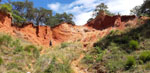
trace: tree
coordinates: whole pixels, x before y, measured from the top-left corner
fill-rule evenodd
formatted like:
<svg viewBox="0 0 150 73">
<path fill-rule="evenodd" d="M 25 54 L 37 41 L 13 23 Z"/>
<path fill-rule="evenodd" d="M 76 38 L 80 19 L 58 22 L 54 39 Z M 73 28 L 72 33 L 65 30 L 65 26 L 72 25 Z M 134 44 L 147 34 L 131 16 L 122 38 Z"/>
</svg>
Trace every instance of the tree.
<svg viewBox="0 0 150 73">
<path fill-rule="evenodd" d="M 0 10 L 4 12 L 8 12 L 11 13 L 12 17 L 13 15 L 13 23 L 14 21 L 15 25 L 20 26 L 25 22 L 28 21 L 32 21 L 34 24 L 39 25 L 43 25 L 43 24 L 45 25 L 54 26 L 61 23 L 62 22 L 66 22 L 74 24 L 73 20 L 72 22 L 73 16 L 74 15 L 65 13 L 61 14 L 57 13 L 54 15 L 52 15 L 52 10 L 48 10 L 44 8 L 40 7 L 41 8 L 34 8 L 33 6 L 33 2 L 27 0 L 23 1 L 17 1 L 11 2 L 10 0 L 6 0 L 8 1 L 6 4 L 2 4 L 1 8 L 0 6 Z"/>
<path fill-rule="evenodd" d="M 149 3 L 150 5 L 150 0 L 145 0 L 143 4 L 141 6 L 137 6 L 131 10 L 131 14 L 134 14 L 138 16 L 150 16 L 150 7 Z"/>
<path fill-rule="evenodd" d="M 35 14 L 34 12 L 35 16 L 36 25 L 45 24 L 48 20 L 48 19 L 52 17 L 52 11 L 51 10 L 47 10 L 43 8 L 39 8 L 41 9 L 35 9 Z"/>
<path fill-rule="evenodd" d="M 131 11 L 130 9 L 130 14 L 134 14 L 135 15 L 140 16 L 141 12 L 141 6 L 138 6 L 134 7 Z"/>
<path fill-rule="evenodd" d="M 150 16 L 150 0 L 145 0 L 141 7 L 141 14 L 142 12 L 145 16 L 146 15 Z"/>
<path fill-rule="evenodd" d="M 2 12 L 7 13 L 7 14 L 12 12 L 12 6 L 9 4 L 2 4 L 0 8 L 1 13 Z"/>
<path fill-rule="evenodd" d="M 52 26 L 52 27 L 59 24 L 63 22 L 65 22 L 69 23 L 74 24 L 73 20 L 72 22 L 73 16 L 72 14 L 68 14 L 64 12 L 63 14 L 56 13 L 55 15 L 48 19 L 48 23 L 47 21 L 46 25 Z"/>
<path fill-rule="evenodd" d="M 109 11 L 107 5 L 104 4 L 104 3 L 100 3 L 102 4 L 97 5 L 95 10 L 94 11 L 93 16 L 97 16 L 101 11 L 104 11 L 106 14 L 111 16 L 114 15 L 114 14 Z"/>
</svg>

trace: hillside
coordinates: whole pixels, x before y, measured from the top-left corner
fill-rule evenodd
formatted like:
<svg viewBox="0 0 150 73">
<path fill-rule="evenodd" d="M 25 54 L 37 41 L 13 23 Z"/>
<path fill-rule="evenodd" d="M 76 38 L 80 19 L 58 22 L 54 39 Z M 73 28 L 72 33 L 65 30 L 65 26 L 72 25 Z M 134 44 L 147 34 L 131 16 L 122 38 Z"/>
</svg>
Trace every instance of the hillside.
<svg viewBox="0 0 150 73">
<path fill-rule="evenodd" d="M 135 72 L 149 72 L 149 51 L 147 51 L 149 48 L 149 34 L 148 36 L 149 30 L 149 17 L 123 16 L 117 15 L 113 16 L 109 16 L 104 13 L 99 14 L 96 18 L 92 20 L 83 26 L 78 26 L 66 23 L 63 23 L 54 27 L 44 26 L 35 26 L 32 22 L 28 22 L 23 25 L 19 27 L 12 25 L 12 19 L 11 15 L 0 12 L 0 32 L 1 33 L 0 40 L 1 45 L 0 46 L 1 50 L 0 51 L 0 72 L 5 73 L 25 73 L 29 72 L 34 73 L 96 73 L 110 73 L 115 72 L 119 73 L 126 72 L 124 73 Z"/>
<path fill-rule="evenodd" d="M 118 16 L 120 15 L 112 16 L 103 15 L 99 14 L 95 19 L 90 22 L 89 22 L 83 26 L 78 26 L 66 23 L 63 23 L 54 27 L 44 26 L 38 25 L 40 26 L 36 26 L 31 22 L 23 23 L 25 24 L 19 27 L 13 25 L 12 22 L 12 18 L 10 16 L 3 13 L 0 13 L 1 19 L 1 28 L 0 26 L 1 32 L 5 32 L 10 34 L 11 35 L 16 36 L 20 38 L 22 38 L 31 42 L 34 44 L 39 45 L 47 46 L 47 47 L 58 44 L 63 42 L 72 41 L 80 41 L 86 43 L 90 42 L 94 42 L 101 37 L 102 37 L 109 33 L 112 29 L 115 30 L 122 30 L 126 28 L 124 27 L 130 26 L 134 26 L 136 23 L 138 18 L 135 16 Z M 131 24 L 133 25 L 128 25 Z M 110 22 L 107 22 L 108 21 Z"/>
</svg>

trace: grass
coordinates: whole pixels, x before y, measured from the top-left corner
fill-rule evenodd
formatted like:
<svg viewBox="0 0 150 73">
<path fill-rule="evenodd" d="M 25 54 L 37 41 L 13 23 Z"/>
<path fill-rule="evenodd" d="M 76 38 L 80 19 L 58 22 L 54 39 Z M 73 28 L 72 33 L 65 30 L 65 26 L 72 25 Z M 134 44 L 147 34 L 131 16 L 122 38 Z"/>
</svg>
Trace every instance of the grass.
<svg viewBox="0 0 150 73">
<path fill-rule="evenodd" d="M 136 61 L 134 57 L 133 56 L 129 56 L 128 55 L 127 60 L 125 64 L 125 69 L 127 70 L 133 67 L 136 63 Z"/>
<path fill-rule="evenodd" d="M 45 50 L 43 54 L 40 54 L 40 48 L 36 46 L 31 44 L 27 45 L 23 45 L 25 44 L 21 41 L 22 40 L 16 39 L 8 35 L 3 35 L 3 33 L 0 37 L 0 44 L 0 73 L 5 73 L 3 72 L 10 73 L 25 73 L 29 72 L 36 73 L 73 73 L 73 70 L 71 68 L 71 62 L 79 57 L 80 53 L 82 53 L 83 52 L 81 50 L 82 46 L 81 44 L 77 42 L 71 43 L 62 43 L 61 45 L 50 48 Z"/>
<path fill-rule="evenodd" d="M 130 40 L 132 41 L 129 41 L 129 48 L 135 50 L 139 48 L 139 44 L 138 41 L 134 40 Z"/>
<path fill-rule="evenodd" d="M 149 43 L 150 38 L 148 33 L 149 33 L 150 26 L 149 23 L 150 21 L 148 21 L 144 24 L 139 26 L 140 27 L 133 28 L 131 29 L 127 28 L 127 31 L 121 32 L 123 31 L 117 31 L 117 33 L 113 30 L 111 31 L 109 35 L 103 38 L 94 44 L 94 47 L 99 47 L 96 49 L 88 51 L 87 56 L 82 63 L 89 65 L 91 65 L 87 68 L 90 69 L 92 68 L 94 71 L 94 69 L 98 72 L 115 73 L 135 73 L 139 72 L 140 73 L 142 72 L 149 73 L 150 71 L 146 70 L 149 65 L 145 64 L 150 62 L 149 57 L 150 52 L 148 51 L 149 49 L 150 41 Z M 99 57 L 96 57 L 100 54 L 103 54 L 101 55 L 100 56 L 100 60 L 96 61 L 95 60 Z M 145 50 L 147 51 L 144 51 Z"/>
<path fill-rule="evenodd" d="M 148 50 L 149 51 L 144 51 L 140 54 L 139 59 L 145 63 L 145 62 L 150 61 L 150 51 Z"/>
</svg>

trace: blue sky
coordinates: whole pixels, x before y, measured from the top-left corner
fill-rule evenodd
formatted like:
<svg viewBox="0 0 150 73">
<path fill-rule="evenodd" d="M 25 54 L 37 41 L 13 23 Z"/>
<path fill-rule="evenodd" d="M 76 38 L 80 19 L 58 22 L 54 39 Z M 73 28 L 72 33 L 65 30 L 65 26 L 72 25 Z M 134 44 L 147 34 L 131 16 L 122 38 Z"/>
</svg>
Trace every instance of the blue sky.
<svg viewBox="0 0 150 73">
<path fill-rule="evenodd" d="M 104 3 L 108 6 L 109 10 L 114 13 L 119 13 L 123 15 L 128 15 L 130 14 L 130 10 L 134 8 L 135 6 L 140 5 L 143 3 L 143 0 L 28 0 L 31 1 L 34 3 L 34 7 L 44 7 L 44 8 L 53 10 L 54 12 L 55 14 L 55 12 L 60 13 L 66 12 L 68 13 L 72 13 L 74 15 L 74 19 L 73 20 L 76 24 L 77 25 L 84 25 L 87 21 L 88 19 L 92 17 L 93 11 L 95 9 L 96 5 L 97 5 L 103 2 Z M 25 1 L 23 0 L 10 0 L 13 1 Z"/>
</svg>

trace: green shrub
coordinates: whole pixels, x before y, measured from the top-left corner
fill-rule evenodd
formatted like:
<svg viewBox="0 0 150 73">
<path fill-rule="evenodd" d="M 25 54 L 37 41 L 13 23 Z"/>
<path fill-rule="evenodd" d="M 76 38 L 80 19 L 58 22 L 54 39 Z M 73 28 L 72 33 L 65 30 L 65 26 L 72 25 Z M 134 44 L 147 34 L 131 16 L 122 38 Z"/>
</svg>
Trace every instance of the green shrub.
<svg viewBox="0 0 150 73">
<path fill-rule="evenodd" d="M 15 50 L 13 51 L 16 53 L 23 51 L 23 46 L 16 46 Z"/>
<path fill-rule="evenodd" d="M 23 51 L 23 46 L 21 46 L 21 44 L 19 40 L 15 40 L 17 41 L 13 41 L 11 45 L 14 49 L 14 51 L 15 53 Z"/>
<path fill-rule="evenodd" d="M 150 70 L 150 63 L 147 63 L 145 67 L 146 70 Z"/>
<path fill-rule="evenodd" d="M 15 63 L 9 63 L 8 62 L 7 67 L 8 70 L 13 69 L 17 69 L 18 67 L 19 66 Z"/>
<path fill-rule="evenodd" d="M 37 48 L 33 45 L 29 45 L 27 46 L 23 49 L 29 53 L 30 53 L 34 50 L 33 49 Z"/>
<path fill-rule="evenodd" d="M 84 62 L 88 64 L 89 63 L 93 63 L 94 58 L 92 58 L 94 57 L 90 55 L 86 55 L 84 58 Z"/>
<path fill-rule="evenodd" d="M 102 50 L 100 47 L 96 47 L 97 52 L 96 57 L 96 61 L 98 61 L 102 60 L 103 55 L 104 55 L 106 50 Z"/>
<path fill-rule="evenodd" d="M 104 51 L 99 47 L 95 47 L 96 50 L 98 54 L 100 54 Z"/>
<path fill-rule="evenodd" d="M 139 59 L 143 61 L 144 63 L 148 61 L 150 61 L 150 51 L 145 51 L 141 53 L 139 57 Z"/>
<path fill-rule="evenodd" d="M 136 63 L 136 61 L 134 57 L 130 56 L 128 56 L 125 64 L 125 69 L 129 69 L 135 65 Z"/>
<path fill-rule="evenodd" d="M 13 17 L 13 21 L 17 23 L 21 23 L 21 24 L 27 20 L 25 19 L 23 17 L 22 18 L 20 14 L 19 16 L 19 12 L 15 10 L 14 10 L 12 15 Z M 17 26 L 22 26 L 20 25 L 19 25 Z"/>
<path fill-rule="evenodd" d="M 25 47 L 24 50 L 29 53 L 32 54 L 33 52 L 33 56 L 36 58 L 38 58 L 40 55 L 40 51 L 33 45 L 29 45 Z"/>
<path fill-rule="evenodd" d="M 129 43 L 129 48 L 134 50 L 139 48 L 139 45 L 138 41 L 134 40 L 131 40 Z"/>
<path fill-rule="evenodd" d="M 118 73 L 116 71 L 121 69 L 124 68 L 124 65 L 122 60 L 108 60 L 108 63 L 106 64 L 106 68 L 108 68 L 109 72 L 107 73 Z"/>
<path fill-rule="evenodd" d="M 61 48 L 66 48 L 67 47 L 69 43 L 64 43 L 66 42 L 62 43 L 61 44 Z"/>
<path fill-rule="evenodd" d="M 8 35 L 2 35 L 4 36 L 0 36 L 0 46 L 3 45 L 7 46 L 11 45 L 12 39 L 12 37 Z"/>
<path fill-rule="evenodd" d="M 4 12 L 5 13 L 11 13 L 12 11 L 12 6 L 9 4 L 2 4 L 0 7 L 0 11 Z"/>
<path fill-rule="evenodd" d="M 0 56 L 0 66 L 3 62 L 3 60 Z"/>
<path fill-rule="evenodd" d="M 47 69 L 43 72 L 46 73 L 72 73 L 72 72 L 69 61 L 68 60 L 64 61 L 62 62 L 64 63 L 59 63 L 54 56 L 53 58 Z"/>
</svg>

